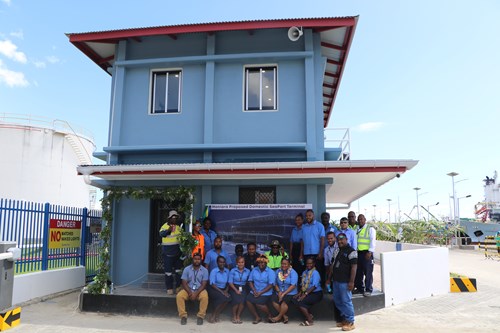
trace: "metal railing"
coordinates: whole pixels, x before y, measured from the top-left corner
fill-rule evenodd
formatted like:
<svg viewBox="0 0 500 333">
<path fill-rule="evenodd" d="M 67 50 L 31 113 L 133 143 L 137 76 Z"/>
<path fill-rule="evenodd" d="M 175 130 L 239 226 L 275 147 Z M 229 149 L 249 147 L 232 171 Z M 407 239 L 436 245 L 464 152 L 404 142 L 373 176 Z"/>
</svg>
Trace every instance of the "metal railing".
<svg viewBox="0 0 500 333">
<path fill-rule="evenodd" d="M 15 262 L 15 274 L 21 274 L 67 267 L 86 266 L 86 280 L 90 281 L 95 275 L 99 261 L 98 249 L 99 245 L 98 233 L 91 233 L 89 220 L 101 219 L 101 211 L 88 209 L 55 205 L 4 199 L 0 199 L 0 240 L 16 242 L 17 246 L 21 249 L 21 258 Z M 49 224 L 51 219 L 81 221 L 80 246 L 67 248 L 49 248 Z"/>
<path fill-rule="evenodd" d="M 330 148 L 339 148 L 340 150 L 339 160 L 349 160 L 351 155 L 350 146 L 350 133 L 349 128 L 328 128 L 324 130 L 324 145 L 325 149 Z"/>
</svg>

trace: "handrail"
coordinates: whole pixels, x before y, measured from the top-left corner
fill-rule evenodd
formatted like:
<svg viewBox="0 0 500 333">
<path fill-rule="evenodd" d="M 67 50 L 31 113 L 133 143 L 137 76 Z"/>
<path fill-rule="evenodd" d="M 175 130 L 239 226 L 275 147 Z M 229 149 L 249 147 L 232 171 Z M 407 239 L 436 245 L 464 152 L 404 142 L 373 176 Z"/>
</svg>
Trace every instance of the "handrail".
<svg viewBox="0 0 500 333">
<path fill-rule="evenodd" d="M 82 127 L 78 127 L 70 125 L 67 121 L 45 117 L 25 114 L 8 113 L 2 112 L 4 113 L 0 113 L 0 122 L 19 125 L 33 126 L 37 126 L 46 128 L 65 133 L 71 133 L 84 138 L 94 143 L 94 137 L 92 132 Z M 58 124 L 62 124 L 62 126 L 58 126 Z"/>
<path fill-rule="evenodd" d="M 350 146 L 350 133 L 349 128 L 328 128 L 324 130 L 324 136 L 325 148 L 333 148 L 333 147 L 341 149 L 341 153 L 339 156 L 339 160 L 349 160 L 351 155 Z"/>
</svg>

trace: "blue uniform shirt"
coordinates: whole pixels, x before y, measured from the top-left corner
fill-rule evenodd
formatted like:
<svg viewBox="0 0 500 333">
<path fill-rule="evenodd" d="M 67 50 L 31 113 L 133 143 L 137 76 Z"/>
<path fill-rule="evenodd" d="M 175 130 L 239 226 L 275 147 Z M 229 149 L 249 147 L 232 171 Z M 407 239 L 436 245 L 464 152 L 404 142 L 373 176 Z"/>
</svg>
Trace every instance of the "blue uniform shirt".
<svg viewBox="0 0 500 333">
<path fill-rule="evenodd" d="M 216 232 L 211 229 L 209 229 L 208 233 L 206 232 L 204 228 L 203 227 L 200 231 L 204 238 L 204 243 L 205 253 L 214 248 L 214 241 L 217 236 Z"/>
<path fill-rule="evenodd" d="M 291 243 L 299 243 L 302 241 L 303 237 L 303 228 L 300 229 L 300 230 L 296 227 L 295 226 L 292 230 L 290 240 Z"/>
<path fill-rule="evenodd" d="M 200 288 L 202 281 L 208 281 L 209 277 L 208 270 L 204 267 L 200 265 L 199 269 L 195 270 L 191 264 L 184 269 L 182 274 L 181 279 L 187 281 L 190 289 L 195 290 Z"/>
<path fill-rule="evenodd" d="M 210 285 L 211 285 L 215 284 L 218 288 L 222 289 L 226 288 L 229 278 L 229 270 L 226 268 L 222 269 L 224 270 L 222 271 L 217 267 L 210 272 L 210 277 L 209 281 Z"/>
<path fill-rule="evenodd" d="M 348 243 L 353 249 L 357 249 L 357 234 L 355 230 L 353 229 L 347 228 L 346 230 L 342 230 L 340 229 L 335 232 L 336 236 L 338 236 L 338 234 L 343 233 L 346 235 Z"/>
<path fill-rule="evenodd" d="M 255 289 L 259 292 L 266 288 L 269 284 L 274 285 L 275 281 L 275 272 L 268 267 L 262 272 L 258 266 L 251 271 L 248 281 L 253 281 Z M 264 293 L 263 296 L 268 296 L 272 294 L 272 288 Z M 250 292 L 253 294 L 253 291 Z"/>
<path fill-rule="evenodd" d="M 208 265 L 207 269 L 208 269 L 210 273 L 215 268 L 217 268 L 217 258 L 219 255 L 224 257 L 226 260 L 226 265 L 229 266 L 232 264 L 230 256 L 223 250 L 221 249 L 220 253 L 218 253 L 213 249 L 206 253 L 204 263 Z"/>
<path fill-rule="evenodd" d="M 313 286 L 315 286 L 315 288 L 313 292 L 321 292 L 323 291 L 320 285 L 321 280 L 320 275 L 316 269 L 315 269 L 310 277 L 309 282 L 307 289 L 307 290 Z M 308 280 L 308 277 L 310 272 L 309 270 L 305 270 L 302 275 L 302 286 L 306 286 L 305 285 Z"/>
<path fill-rule="evenodd" d="M 320 237 L 325 237 L 325 233 L 324 226 L 318 221 L 314 220 L 311 224 L 307 223 L 304 223 L 303 227 L 303 239 L 304 247 L 303 251 L 304 255 L 316 255 L 320 253 Z"/>
<path fill-rule="evenodd" d="M 279 286 L 279 290 L 283 292 L 287 290 L 291 285 L 295 285 L 295 289 L 294 289 L 287 294 L 288 295 L 296 295 L 298 292 L 297 286 L 298 280 L 298 275 L 296 271 L 292 268 L 290 268 L 290 272 L 288 276 L 282 281 L 280 278 L 280 274 L 283 272 L 281 268 L 277 271 L 276 276 L 276 280 L 275 285 Z"/>
<path fill-rule="evenodd" d="M 230 271 L 229 276 L 229 280 L 228 282 L 238 286 L 247 284 L 248 279 L 251 271 L 249 269 L 245 268 L 244 267 L 243 272 L 240 272 L 236 266 L 235 268 L 234 268 Z"/>
</svg>

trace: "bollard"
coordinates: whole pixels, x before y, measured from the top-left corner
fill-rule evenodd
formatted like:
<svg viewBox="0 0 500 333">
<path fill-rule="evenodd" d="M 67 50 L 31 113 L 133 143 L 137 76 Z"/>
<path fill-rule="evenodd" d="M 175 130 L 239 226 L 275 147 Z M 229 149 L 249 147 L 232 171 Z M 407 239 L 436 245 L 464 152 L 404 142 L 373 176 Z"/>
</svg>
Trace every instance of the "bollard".
<svg viewBox="0 0 500 333">
<path fill-rule="evenodd" d="M 16 247 L 16 242 L 0 242 L 0 332 L 18 325 L 20 321 L 20 314 L 21 308 L 9 309 L 12 305 L 14 274 L 14 261 L 20 258 L 21 254 L 21 250 Z"/>
</svg>

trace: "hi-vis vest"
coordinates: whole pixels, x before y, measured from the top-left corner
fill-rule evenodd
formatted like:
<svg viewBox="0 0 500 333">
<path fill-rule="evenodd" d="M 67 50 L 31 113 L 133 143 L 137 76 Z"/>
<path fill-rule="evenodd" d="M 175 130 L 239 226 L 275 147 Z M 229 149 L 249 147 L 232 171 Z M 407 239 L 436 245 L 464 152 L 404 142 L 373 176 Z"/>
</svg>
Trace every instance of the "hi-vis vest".
<svg viewBox="0 0 500 333">
<path fill-rule="evenodd" d="M 370 246 L 370 242 L 369 229 L 370 227 L 367 223 L 363 228 L 358 230 L 357 235 L 358 249 L 356 250 L 361 251 L 365 251 L 369 250 Z"/>
<path fill-rule="evenodd" d="M 181 231 L 181 227 L 177 225 L 174 231 L 165 237 L 162 237 L 162 245 L 174 245 L 179 244 L 177 237 L 180 233 Z M 170 226 L 166 223 L 160 228 L 160 232 L 164 230 L 167 230 Z"/>
</svg>

